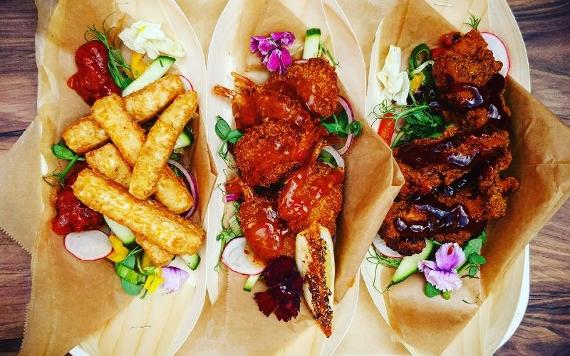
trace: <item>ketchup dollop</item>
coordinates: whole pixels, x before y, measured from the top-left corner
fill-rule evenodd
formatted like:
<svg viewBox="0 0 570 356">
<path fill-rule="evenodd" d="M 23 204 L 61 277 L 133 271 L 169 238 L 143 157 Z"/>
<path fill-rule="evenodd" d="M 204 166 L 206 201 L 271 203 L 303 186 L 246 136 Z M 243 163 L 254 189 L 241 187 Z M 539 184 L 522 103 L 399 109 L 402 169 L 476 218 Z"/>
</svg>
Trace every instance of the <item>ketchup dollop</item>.
<svg viewBox="0 0 570 356">
<path fill-rule="evenodd" d="M 120 94 L 121 90 L 115 83 L 110 74 L 108 65 L 109 61 L 108 53 L 103 43 L 97 40 L 93 40 L 84 44 L 77 49 L 75 56 L 75 60 L 78 70 L 75 74 L 68 79 L 67 83 L 69 87 L 74 89 L 90 106 L 98 99 L 113 93 Z"/>
<path fill-rule="evenodd" d="M 102 215 L 86 206 L 77 199 L 74 194 L 72 189 L 72 185 L 75 181 L 80 171 L 87 167 L 84 163 L 77 163 L 66 178 L 64 187 L 58 191 L 55 204 L 57 215 L 52 221 L 52 231 L 59 235 L 65 235 L 71 232 L 77 232 L 95 229 L 102 223 Z"/>
</svg>

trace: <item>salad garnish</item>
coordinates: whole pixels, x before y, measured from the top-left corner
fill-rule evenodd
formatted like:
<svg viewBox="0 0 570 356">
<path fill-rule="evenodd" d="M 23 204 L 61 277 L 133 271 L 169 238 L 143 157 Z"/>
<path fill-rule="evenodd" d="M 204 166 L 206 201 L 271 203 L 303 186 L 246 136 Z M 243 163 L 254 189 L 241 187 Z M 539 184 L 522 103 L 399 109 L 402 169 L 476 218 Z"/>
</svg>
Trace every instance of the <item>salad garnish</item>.
<svg viewBox="0 0 570 356">
<path fill-rule="evenodd" d="M 86 38 L 96 40 L 102 43 L 105 47 L 108 53 L 108 64 L 110 73 L 116 85 L 121 89 L 125 89 L 133 80 L 128 74 L 131 69 L 124 59 L 119 48 L 115 46 L 108 36 L 106 31 L 101 32 L 94 26 L 89 27 L 86 33 Z"/>
</svg>

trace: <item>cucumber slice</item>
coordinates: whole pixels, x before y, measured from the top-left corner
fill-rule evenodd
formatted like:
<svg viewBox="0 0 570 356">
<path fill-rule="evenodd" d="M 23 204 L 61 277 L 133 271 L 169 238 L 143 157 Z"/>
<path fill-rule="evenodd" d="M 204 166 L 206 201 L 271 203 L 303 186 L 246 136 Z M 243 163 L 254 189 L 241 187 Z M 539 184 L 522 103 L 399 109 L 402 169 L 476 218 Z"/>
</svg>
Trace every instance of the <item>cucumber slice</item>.
<svg viewBox="0 0 570 356">
<path fill-rule="evenodd" d="M 225 204 L 224 208 L 224 212 L 222 220 L 222 225 L 224 229 L 229 229 L 233 232 L 234 236 L 243 236 L 243 232 L 240 225 L 237 215 L 239 210 L 240 204 L 234 201 L 235 202 L 229 202 Z"/>
<path fill-rule="evenodd" d="M 258 274 L 254 275 L 249 275 L 243 287 L 243 290 L 249 292 L 251 292 L 253 289 L 261 274 Z"/>
<path fill-rule="evenodd" d="M 170 68 L 175 62 L 175 58 L 170 57 L 166 56 L 160 56 L 155 59 L 143 73 L 142 75 L 128 85 L 122 92 L 122 96 L 126 96 L 141 89 L 155 81 L 163 77 Z"/>
<path fill-rule="evenodd" d="M 319 57 L 320 48 L 321 32 L 319 28 L 309 28 L 306 32 L 303 54 L 303 59 L 307 59 Z"/>
<path fill-rule="evenodd" d="M 405 257 L 401 260 L 400 264 L 394 274 L 391 281 L 390 286 L 401 282 L 413 274 L 418 271 L 418 263 L 423 260 L 426 260 L 430 255 L 434 247 L 434 243 L 430 240 L 425 239 L 426 245 L 420 253 Z"/>
<path fill-rule="evenodd" d="M 173 149 L 174 150 L 180 149 L 186 147 L 190 145 L 192 141 L 190 137 L 184 132 L 183 131 L 177 139 L 175 145 Z"/>
<path fill-rule="evenodd" d="M 196 270 L 200 263 L 201 259 L 198 253 L 196 253 L 192 255 L 185 255 L 181 256 L 182 258 L 190 269 L 192 270 Z"/>
<path fill-rule="evenodd" d="M 115 236 L 120 239 L 124 245 L 132 244 L 135 240 L 135 236 L 133 232 L 129 228 L 118 223 L 112 220 L 106 216 L 103 216 L 105 221 Z"/>
</svg>

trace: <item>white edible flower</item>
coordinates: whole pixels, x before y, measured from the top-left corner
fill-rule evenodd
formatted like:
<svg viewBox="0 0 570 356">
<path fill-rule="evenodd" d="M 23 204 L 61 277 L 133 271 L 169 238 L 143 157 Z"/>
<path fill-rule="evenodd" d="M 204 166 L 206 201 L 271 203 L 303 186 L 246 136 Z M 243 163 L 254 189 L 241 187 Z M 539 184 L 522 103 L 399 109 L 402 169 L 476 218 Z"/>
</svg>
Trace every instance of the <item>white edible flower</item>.
<svg viewBox="0 0 570 356">
<path fill-rule="evenodd" d="M 410 86 L 407 71 L 401 71 L 401 48 L 391 45 L 383 67 L 381 71 L 377 73 L 377 77 L 383 87 L 382 90 L 382 94 L 384 98 L 390 101 L 395 101 L 397 105 L 403 106 L 406 105 L 407 98 Z"/>
<path fill-rule="evenodd" d="M 157 58 L 161 53 L 175 57 L 185 57 L 185 52 L 181 44 L 170 39 L 165 34 L 161 29 L 159 24 L 143 21 L 137 21 L 129 27 L 124 29 L 119 35 L 119 37 L 128 48 L 136 52 L 147 55 L 151 60 Z"/>
</svg>

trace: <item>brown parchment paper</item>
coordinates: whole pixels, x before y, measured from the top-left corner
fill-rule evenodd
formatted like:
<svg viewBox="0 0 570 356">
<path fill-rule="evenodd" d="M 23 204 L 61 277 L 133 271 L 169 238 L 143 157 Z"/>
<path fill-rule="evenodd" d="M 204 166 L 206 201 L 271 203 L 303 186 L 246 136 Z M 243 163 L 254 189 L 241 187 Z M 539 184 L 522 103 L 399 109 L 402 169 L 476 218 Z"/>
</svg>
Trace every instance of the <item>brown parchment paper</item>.
<svg viewBox="0 0 570 356">
<path fill-rule="evenodd" d="M 512 111 L 511 144 L 514 159 L 509 172 L 520 180 L 521 187 L 509 200 L 509 207 L 506 216 L 490 224 L 488 228 L 488 241 L 483 251 L 488 261 L 482 268 L 481 279 L 464 279 L 464 286 L 447 301 L 440 298 L 428 298 L 423 295 L 423 276 L 416 275 L 402 283 L 391 288 L 383 297 L 388 316 L 388 321 L 393 331 L 393 340 L 405 344 L 410 351 L 417 353 L 440 354 L 457 338 L 490 297 L 497 299 L 502 295 L 493 295 L 526 245 L 568 197 L 570 190 L 570 150 L 567 143 L 570 138 L 570 131 L 549 111 L 512 78 L 508 78 L 506 99 Z M 407 58 L 412 48 L 419 43 L 434 45 L 441 34 L 459 29 L 466 31 L 465 25 L 454 27 L 446 19 L 460 24 L 468 16 L 467 9 L 484 18 L 479 29 L 488 29 L 489 23 L 486 2 L 463 1 L 457 6 L 446 7 L 438 12 L 425 1 L 398 1 L 390 5 L 386 2 L 366 1 L 367 7 L 384 10 L 386 14 L 380 33 L 380 67 L 390 44 L 398 45 L 403 51 L 403 57 Z M 348 12 L 354 16 L 364 8 L 362 3 L 342 1 Z M 388 285 L 393 269 L 381 269 L 379 287 Z M 485 334 L 480 338 L 474 337 L 473 344 L 487 343 L 491 335 Z M 372 48 L 369 42 L 372 35 L 366 34 L 359 38 L 365 42 L 362 48 Z M 376 32 L 376 25 L 369 24 L 370 33 Z M 490 325 L 488 320 L 478 325 Z M 375 73 L 381 68 L 370 68 Z M 494 352 L 482 346 L 485 352 Z M 365 58 L 370 58 L 370 54 L 364 53 Z M 486 311 L 485 316 L 492 318 Z"/>
<path fill-rule="evenodd" d="M 122 1 L 120 5 L 112 0 L 98 1 L 63 0 L 58 2 L 44 1 L 37 3 L 39 23 L 36 36 L 36 56 L 38 68 L 38 103 L 37 116 L 25 133 L 0 161 L 2 187 L 0 193 L 3 203 L 0 212 L 0 226 L 26 249 L 32 253 L 32 288 L 26 323 L 22 354 L 64 354 L 112 318 L 121 310 L 132 302 L 133 298 L 124 293 L 109 261 L 81 262 L 65 250 L 62 237 L 51 233 L 50 221 L 54 214 L 53 201 L 55 189 L 44 183 L 41 176 L 62 168 L 50 151 L 50 146 L 57 141 L 66 125 L 89 112 L 89 108 L 77 94 L 66 86 L 66 79 L 75 72 L 74 55 L 76 48 L 84 43 L 84 31 L 94 23 L 100 30 L 104 22 L 108 28 L 126 18 L 122 9 L 128 8 L 130 13 L 145 13 L 145 8 L 158 2 Z M 198 180 L 200 199 L 196 222 L 203 221 L 214 179 L 202 121 L 196 120 L 193 124 L 197 139 L 192 152 L 185 159 Z M 191 33 L 185 18 L 177 23 L 169 23 L 164 26 L 178 28 Z M 163 12 L 181 11 L 172 8 L 169 1 L 165 0 L 158 5 Z M 200 46 L 189 54 L 204 64 Z"/>
</svg>

